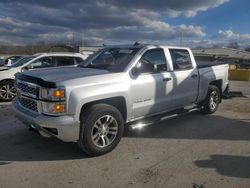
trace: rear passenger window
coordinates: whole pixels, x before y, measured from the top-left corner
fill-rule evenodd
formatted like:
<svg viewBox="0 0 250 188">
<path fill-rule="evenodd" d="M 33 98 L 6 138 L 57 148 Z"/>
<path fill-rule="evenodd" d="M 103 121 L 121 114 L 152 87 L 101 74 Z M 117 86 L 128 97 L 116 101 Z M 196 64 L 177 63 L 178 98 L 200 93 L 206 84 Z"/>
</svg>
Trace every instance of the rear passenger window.
<svg viewBox="0 0 250 188">
<path fill-rule="evenodd" d="M 59 57 L 56 57 L 57 66 L 66 66 L 75 65 L 74 58 L 75 57 L 68 57 L 63 56 Z"/>
<path fill-rule="evenodd" d="M 141 73 L 154 73 L 167 71 L 167 67 L 165 55 L 163 49 L 151 49 L 153 50 L 149 50 L 143 54 L 143 55 L 139 61 L 139 66 L 141 70 Z"/>
<path fill-rule="evenodd" d="M 170 51 L 171 58 L 173 63 L 173 66 L 174 70 L 187 70 L 192 68 L 192 63 L 190 55 L 188 51 L 187 50 L 173 49 L 168 50 Z"/>
</svg>

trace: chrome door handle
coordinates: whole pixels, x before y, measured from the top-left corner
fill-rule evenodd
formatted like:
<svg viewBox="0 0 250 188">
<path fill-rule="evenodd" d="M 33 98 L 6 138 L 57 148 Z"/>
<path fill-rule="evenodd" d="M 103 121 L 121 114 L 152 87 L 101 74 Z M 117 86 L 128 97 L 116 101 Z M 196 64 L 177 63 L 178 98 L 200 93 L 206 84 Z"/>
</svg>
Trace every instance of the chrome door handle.
<svg viewBox="0 0 250 188">
<path fill-rule="evenodd" d="M 172 80 L 172 78 L 163 78 L 163 81 L 166 82 Z"/>
<path fill-rule="evenodd" d="M 199 77 L 198 76 L 197 74 L 194 74 L 190 77 L 195 78 Z"/>
</svg>

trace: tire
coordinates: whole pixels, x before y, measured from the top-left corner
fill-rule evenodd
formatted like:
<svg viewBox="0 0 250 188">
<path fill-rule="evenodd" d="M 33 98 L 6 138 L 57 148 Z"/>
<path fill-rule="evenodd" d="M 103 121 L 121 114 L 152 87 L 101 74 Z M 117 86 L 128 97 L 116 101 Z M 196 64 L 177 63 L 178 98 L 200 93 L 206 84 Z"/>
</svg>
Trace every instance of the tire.
<svg viewBox="0 0 250 188">
<path fill-rule="evenodd" d="M 8 80 L 4 81 L 3 80 L 0 84 L 0 101 L 3 102 L 8 102 L 13 100 L 13 99 L 16 95 L 16 91 L 14 85 L 14 81 Z"/>
<path fill-rule="evenodd" d="M 211 114 L 217 111 L 217 109 L 218 109 L 221 98 L 221 93 L 218 87 L 213 85 L 209 85 L 208 90 L 208 92 L 206 98 L 202 103 L 202 108 L 201 112 L 205 114 Z"/>
<path fill-rule="evenodd" d="M 84 152 L 90 156 L 97 156 L 105 154 L 113 150 L 117 146 L 121 139 L 123 134 L 124 128 L 124 121 L 122 115 L 118 109 L 110 105 L 104 104 L 97 104 L 92 106 L 91 106 L 84 111 L 81 116 L 80 134 L 79 137 L 78 145 Z M 106 126 L 109 128 L 104 128 Z"/>
</svg>

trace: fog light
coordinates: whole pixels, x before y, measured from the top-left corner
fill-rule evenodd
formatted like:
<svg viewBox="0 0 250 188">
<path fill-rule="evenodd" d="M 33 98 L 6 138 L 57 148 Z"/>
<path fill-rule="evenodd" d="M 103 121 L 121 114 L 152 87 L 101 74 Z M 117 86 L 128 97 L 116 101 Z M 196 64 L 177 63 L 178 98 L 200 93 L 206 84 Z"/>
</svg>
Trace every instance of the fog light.
<svg viewBox="0 0 250 188">
<path fill-rule="evenodd" d="M 55 104 L 54 107 L 54 112 L 57 113 L 64 113 L 65 111 L 65 104 Z"/>
<path fill-rule="evenodd" d="M 62 115 L 66 113 L 66 102 L 42 102 L 42 113 L 48 115 L 53 115 L 51 116 L 56 115 L 54 116 Z"/>
</svg>

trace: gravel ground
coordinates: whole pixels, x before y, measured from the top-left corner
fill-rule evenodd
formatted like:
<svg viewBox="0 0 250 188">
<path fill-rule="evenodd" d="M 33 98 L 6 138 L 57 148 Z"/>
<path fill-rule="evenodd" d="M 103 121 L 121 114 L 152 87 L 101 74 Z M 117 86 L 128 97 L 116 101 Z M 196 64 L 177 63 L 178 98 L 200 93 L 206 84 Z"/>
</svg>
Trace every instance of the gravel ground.
<svg viewBox="0 0 250 188">
<path fill-rule="evenodd" d="M 34 132 L 30 132 L 16 119 L 9 103 L 0 105 L 0 187 L 105 187 L 161 187 L 180 188 L 184 187 L 191 188 L 196 184 L 207 188 L 223 187 L 250 188 L 250 182 L 250 82 L 239 82 L 233 81 L 231 85 L 231 90 L 237 93 L 237 96 L 223 101 L 218 111 L 212 115 L 202 115 L 196 112 L 147 127 L 141 130 L 131 131 L 126 131 L 120 144 L 114 151 L 106 155 L 94 158 L 90 158 L 80 151 L 75 144 L 61 142 L 55 139 L 44 138 Z"/>
</svg>

